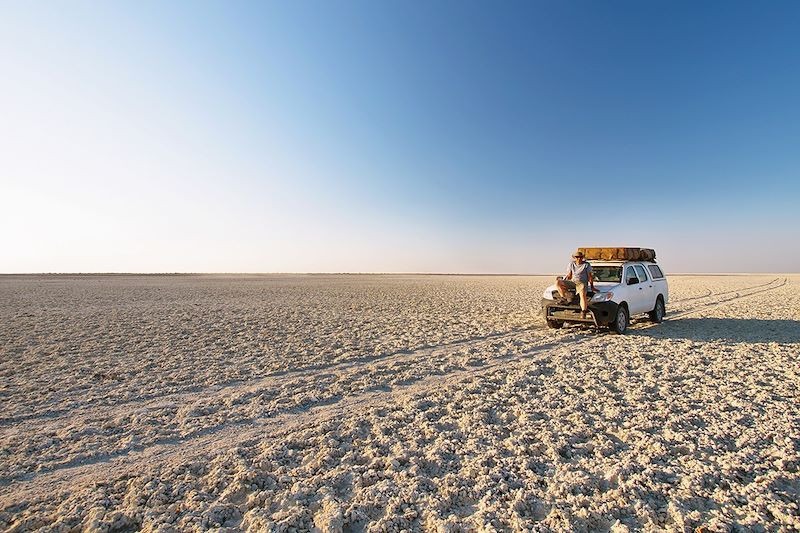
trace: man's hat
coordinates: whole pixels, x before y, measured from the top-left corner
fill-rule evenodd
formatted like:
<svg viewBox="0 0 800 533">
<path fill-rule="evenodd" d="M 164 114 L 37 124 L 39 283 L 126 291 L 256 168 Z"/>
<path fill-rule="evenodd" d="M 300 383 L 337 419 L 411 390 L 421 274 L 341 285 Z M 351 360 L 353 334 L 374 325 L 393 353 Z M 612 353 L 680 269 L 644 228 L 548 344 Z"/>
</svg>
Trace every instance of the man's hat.
<svg viewBox="0 0 800 533">
<path fill-rule="evenodd" d="M 583 252 L 581 252 L 580 250 L 573 254 L 573 257 L 579 257 L 583 258 L 584 256 Z"/>
</svg>

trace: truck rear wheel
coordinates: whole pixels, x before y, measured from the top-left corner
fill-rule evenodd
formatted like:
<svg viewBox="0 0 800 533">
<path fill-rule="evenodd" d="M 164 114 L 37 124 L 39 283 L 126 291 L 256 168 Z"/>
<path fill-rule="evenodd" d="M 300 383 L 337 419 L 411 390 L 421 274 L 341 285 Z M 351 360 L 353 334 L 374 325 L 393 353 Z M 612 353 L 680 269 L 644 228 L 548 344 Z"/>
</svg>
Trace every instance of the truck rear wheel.
<svg viewBox="0 0 800 533">
<path fill-rule="evenodd" d="M 650 320 L 655 323 L 662 323 L 665 313 L 665 308 L 663 300 L 660 294 L 657 298 L 654 309 L 648 313 Z"/>
<path fill-rule="evenodd" d="M 629 317 L 627 309 L 625 305 L 618 305 L 617 312 L 614 321 L 610 324 L 611 330 L 618 334 L 624 334 L 628 327 L 629 323 Z"/>
</svg>

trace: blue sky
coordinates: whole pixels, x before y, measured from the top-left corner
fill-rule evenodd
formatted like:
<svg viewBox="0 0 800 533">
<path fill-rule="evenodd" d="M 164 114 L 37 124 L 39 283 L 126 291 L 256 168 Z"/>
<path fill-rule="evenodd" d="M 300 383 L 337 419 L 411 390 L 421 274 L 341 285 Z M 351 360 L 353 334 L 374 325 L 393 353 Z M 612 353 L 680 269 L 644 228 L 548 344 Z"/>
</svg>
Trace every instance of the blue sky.
<svg viewBox="0 0 800 533">
<path fill-rule="evenodd" d="M 666 270 L 674 272 L 800 271 L 798 238 L 800 189 L 800 4 L 793 2 L 302 2 L 7 2 L 0 4 L 0 177 L 3 191 L 1 272 L 103 271 L 224 271 L 559 272 L 575 246 L 628 244 L 655 247 Z"/>
</svg>

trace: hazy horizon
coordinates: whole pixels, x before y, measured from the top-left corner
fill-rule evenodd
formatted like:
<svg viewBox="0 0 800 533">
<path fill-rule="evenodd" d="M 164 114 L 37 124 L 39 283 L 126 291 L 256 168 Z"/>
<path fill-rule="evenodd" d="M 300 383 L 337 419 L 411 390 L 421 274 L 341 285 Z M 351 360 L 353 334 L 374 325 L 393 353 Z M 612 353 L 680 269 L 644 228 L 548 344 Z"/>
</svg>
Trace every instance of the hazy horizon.
<svg viewBox="0 0 800 533">
<path fill-rule="evenodd" d="M 227 272 L 120 272 L 12 272 L 0 273 L 0 277 L 27 276 L 181 276 L 352 276 L 478 276 L 511 276 L 530 277 L 560 275 L 562 271 L 544 272 L 503 272 L 495 273 L 473 272 L 369 272 L 321 272 Z M 800 275 L 800 272 L 732 272 L 664 272 L 668 276 L 717 276 L 760 275 Z"/>
<path fill-rule="evenodd" d="M 0 272 L 251 273 L 363 272 L 497 274 L 561 272 L 576 247 L 625 245 L 655 248 L 666 273 L 799 272 L 800 250 L 794 245 L 800 225 L 800 104 L 800 4 L 732 2 L 488 3 L 473 2 L 397 3 L 350 1 L 340 3 L 74 2 L 67 4 L 7 2 L 0 5 L 0 184 L 2 192 Z"/>
</svg>

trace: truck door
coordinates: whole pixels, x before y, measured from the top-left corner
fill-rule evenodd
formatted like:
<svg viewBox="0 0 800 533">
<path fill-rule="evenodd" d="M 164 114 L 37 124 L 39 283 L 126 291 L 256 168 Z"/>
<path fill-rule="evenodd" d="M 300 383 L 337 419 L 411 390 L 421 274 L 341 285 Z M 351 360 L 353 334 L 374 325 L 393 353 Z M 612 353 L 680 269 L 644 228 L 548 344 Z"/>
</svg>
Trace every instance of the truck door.
<svg viewBox="0 0 800 533">
<path fill-rule="evenodd" d="M 637 276 L 640 281 L 639 286 L 639 291 L 643 294 L 641 301 L 643 307 L 641 312 L 647 312 L 651 310 L 655 307 L 655 291 L 654 284 L 649 274 L 643 266 L 637 264 L 633 266 L 637 272 Z"/>
<path fill-rule="evenodd" d="M 631 315 L 637 314 L 642 312 L 645 305 L 643 291 L 639 289 L 643 286 L 638 279 L 638 275 L 633 266 L 628 265 L 625 269 L 623 283 L 625 283 L 628 306 Z M 634 283 L 629 283 L 632 279 Z"/>
</svg>

